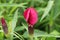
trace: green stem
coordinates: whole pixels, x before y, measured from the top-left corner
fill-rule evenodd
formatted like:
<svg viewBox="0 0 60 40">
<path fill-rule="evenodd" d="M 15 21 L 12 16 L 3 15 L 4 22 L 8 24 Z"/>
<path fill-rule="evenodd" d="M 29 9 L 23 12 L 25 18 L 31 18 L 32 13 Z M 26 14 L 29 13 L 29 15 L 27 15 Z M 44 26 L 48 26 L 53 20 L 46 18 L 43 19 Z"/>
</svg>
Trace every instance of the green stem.
<svg viewBox="0 0 60 40">
<path fill-rule="evenodd" d="M 33 40 L 33 36 L 31 35 L 29 35 L 29 40 Z"/>
<path fill-rule="evenodd" d="M 46 25 L 46 31 L 49 35 L 52 30 L 52 26 L 48 25 L 47 27 Z"/>
<path fill-rule="evenodd" d="M 32 25 L 30 25 L 28 26 L 29 38 L 31 40 L 33 40 L 34 33 L 34 29 Z"/>
</svg>

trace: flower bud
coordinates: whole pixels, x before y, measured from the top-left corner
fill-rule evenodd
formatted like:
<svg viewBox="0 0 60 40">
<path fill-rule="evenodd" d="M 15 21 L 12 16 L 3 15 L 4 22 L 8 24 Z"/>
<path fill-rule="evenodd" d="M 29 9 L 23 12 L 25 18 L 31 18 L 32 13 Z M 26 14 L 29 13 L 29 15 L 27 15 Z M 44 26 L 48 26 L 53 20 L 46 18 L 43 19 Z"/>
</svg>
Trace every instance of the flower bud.
<svg viewBox="0 0 60 40">
<path fill-rule="evenodd" d="M 24 11 L 24 17 L 29 25 L 33 25 L 37 22 L 38 18 L 38 16 L 36 10 L 32 7 L 28 8 Z"/>
<path fill-rule="evenodd" d="M 35 25 L 38 19 L 38 16 L 36 10 L 32 7 L 29 8 L 27 8 L 24 12 L 24 17 L 28 24 L 29 25 L 28 28 L 29 35 L 33 37 L 34 31 L 34 27 L 33 29 L 34 23 Z"/>
<path fill-rule="evenodd" d="M 8 28 L 6 22 L 4 18 L 1 18 L 1 22 L 3 30 L 5 34 L 8 34 Z"/>
</svg>

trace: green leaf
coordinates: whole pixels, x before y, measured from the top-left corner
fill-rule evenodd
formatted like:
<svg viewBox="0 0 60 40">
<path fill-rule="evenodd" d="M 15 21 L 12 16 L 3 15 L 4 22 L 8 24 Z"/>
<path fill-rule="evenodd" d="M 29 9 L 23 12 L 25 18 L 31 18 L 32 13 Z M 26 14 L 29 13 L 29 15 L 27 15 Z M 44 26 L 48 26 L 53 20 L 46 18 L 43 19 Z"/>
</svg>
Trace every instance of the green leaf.
<svg viewBox="0 0 60 40">
<path fill-rule="evenodd" d="M 34 37 L 39 37 L 43 35 L 46 35 L 47 33 L 43 31 L 37 30 L 35 29 L 34 33 Z"/>
<path fill-rule="evenodd" d="M 0 7 L 4 6 L 2 7 L 6 6 L 5 7 L 9 6 L 7 7 L 14 7 L 12 6 L 19 7 L 26 7 L 24 5 L 28 3 L 22 3 L 20 4 L 0 4 Z"/>
<path fill-rule="evenodd" d="M 21 26 L 17 26 L 15 29 L 15 31 L 20 31 L 25 29 L 25 27 Z"/>
<path fill-rule="evenodd" d="M 4 36 L 3 32 L 0 32 L 0 40 L 3 40 Z"/>
<path fill-rule="evenodd" d="M 55 13 L 54 18 L 55 20 L 60 14 L 60 3 L 59 5 L 60 1 L 60 0 L 55 0 L 54 11 L 54 15 Z"/>
<path fill-rule="evenodd" d="M 56 40 L 56 38 L 54 37 L 47 37 L 46 40 Z"/>
<path fill-rule="evenodd" d="M 0 40 L 3 40 L 4 36 L 4 33 L 2 29 L 2 26 L 0 26 Z"/>
<path fill-rule="evenodd" d="M 12 20 L 11 27 L 12 25 L 12 31 L 15 29 L 18 18 L 18 9 L 17 9 Z"/>
<path fill-rule="evenodd" d="M 3 13 L 5 10 L 2 10 L 0 13 L 0 17 L 1 17 Z"/>
<path fill-rule="evenodd" d="M 22 36 L 23 35 L 21 35 L 16 32 L 15 31 L 13 35 L 17 37 L 18 39 L 23 40 L 24 40 Z"/>
<path fill-rule="evenodd" d="M 47 33 L 39 30 L 37 30 L 35 28 L 34 33 L 34 37 L 40 37 L 44 35 L 47 35 Z M 27 38 L 29 36 L 28 32 L 26 32 L 22 35 Z"/>
<path fill-rule="evenodd" d="M 16 9 L 18 7 L 13 7 L 11 11 L 10 10 L 10 15 L 12 15 L 12 14 Z"/>
<path fill-rule="evenodd" d="M 54 30 L 54 31 L 49 34 L 52 34 L 56 36 L 59 36 L 60 33 L 58 31 Z"/>
<path fill-rule="evenodd" d="M 47 7 L 46 7 L 43 15 L 42 16 L 41 20 L 39 21 L 41 21 L 47 16 L 51 9 L 53 5 L 54 1 L 50 0 L 48 3 Z"/>
<path fill-rule="evenodd" d="M 41 40 L 46 40 L 46 37 L 42 37 Z"/>
</svg>

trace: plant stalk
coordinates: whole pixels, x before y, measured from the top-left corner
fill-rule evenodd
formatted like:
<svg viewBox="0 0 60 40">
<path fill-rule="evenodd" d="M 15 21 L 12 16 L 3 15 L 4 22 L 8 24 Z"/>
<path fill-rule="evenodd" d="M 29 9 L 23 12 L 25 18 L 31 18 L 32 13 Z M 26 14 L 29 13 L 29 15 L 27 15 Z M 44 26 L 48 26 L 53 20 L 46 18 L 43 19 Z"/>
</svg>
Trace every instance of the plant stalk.
<svg viewBox="0 0 60 40">
<path fill-rule="evenodd" d="M 32 40 L 33 40 L 33 35 L 34 37 L 33 33 L 34 35 L 34 30 L 33 26 L 29 25 L 28 29 L 29 35 L 29 39 Z"/>
</svg>

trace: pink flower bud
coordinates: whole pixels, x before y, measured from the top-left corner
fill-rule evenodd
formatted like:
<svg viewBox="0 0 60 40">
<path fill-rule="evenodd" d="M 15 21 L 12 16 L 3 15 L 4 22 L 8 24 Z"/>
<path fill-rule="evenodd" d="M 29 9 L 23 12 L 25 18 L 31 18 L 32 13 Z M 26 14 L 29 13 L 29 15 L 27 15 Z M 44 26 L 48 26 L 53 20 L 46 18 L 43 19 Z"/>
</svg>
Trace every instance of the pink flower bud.
<svg viewBox="0 0 60 40">
<path fill-rule="evenodd" d="M 38 16 L 36 10 L 32 7 L 28 8 L 24 11 L 24 17 L 29 25 L 33 25 L 37 22 L 38 18 Z"/>
<path fill-rule="evenodd" d="M 8 28 L 6 22 L 4 18 L 1 18 L 2 27 L 5 34 L 8 34 Z"/>
</svg>

